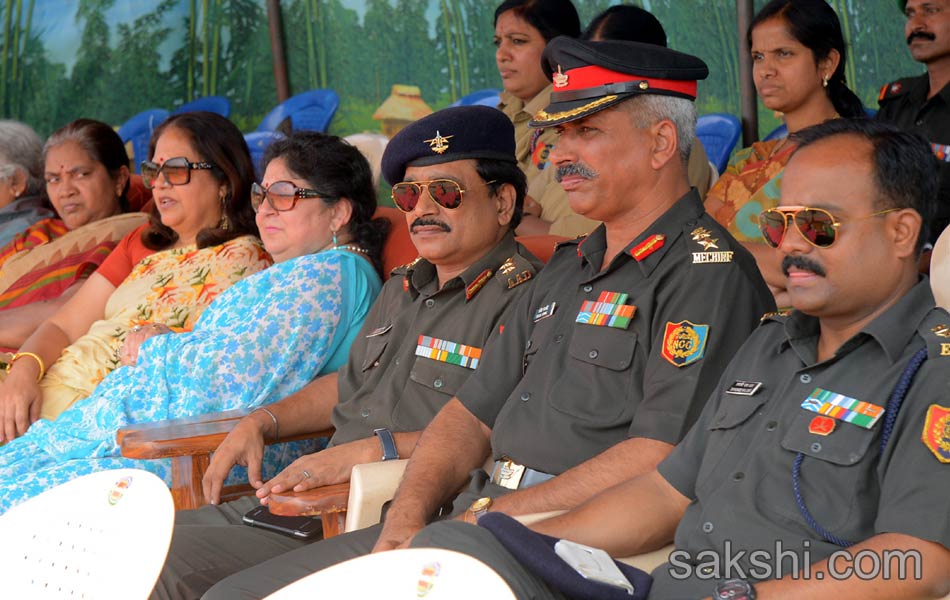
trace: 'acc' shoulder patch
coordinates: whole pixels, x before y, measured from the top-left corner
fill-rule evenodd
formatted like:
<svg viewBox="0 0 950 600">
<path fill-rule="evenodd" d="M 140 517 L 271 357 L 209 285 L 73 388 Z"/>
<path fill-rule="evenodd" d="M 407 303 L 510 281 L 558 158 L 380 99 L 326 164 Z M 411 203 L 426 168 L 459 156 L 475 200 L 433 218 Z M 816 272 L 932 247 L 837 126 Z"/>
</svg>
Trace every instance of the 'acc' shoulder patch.
<svg viewBox="0 0 950 600">
<path fill-rule="evenodd" d="M 709 325 L 705 324 L 694 324 L 687 320 L 677 323 L 667 322 L 662 344 L 661 355 L 669 362 L 677 367 L 682 367 L 698 361 L 703 358 L 708 337 Z"/>
<path fill-rule="evenodd" d="M 940 462 L 950 464 L 950 408 L 932 404 L 928 409 L 922 434 L 922 441 Z"/>
</svg>

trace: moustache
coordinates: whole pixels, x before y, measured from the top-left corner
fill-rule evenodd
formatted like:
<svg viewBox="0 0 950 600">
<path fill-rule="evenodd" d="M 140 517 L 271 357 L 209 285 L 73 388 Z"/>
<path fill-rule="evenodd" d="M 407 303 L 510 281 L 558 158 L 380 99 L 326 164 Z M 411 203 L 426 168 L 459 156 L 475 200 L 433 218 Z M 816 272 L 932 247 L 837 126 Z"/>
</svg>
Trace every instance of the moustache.
<svg viewBox="0 0 950 600">
<path fill-rule="evenodd" d="M 935 41 L 935 34 L 921 31 L 917 31 L 909 35 L 906 39 L 906 42 L 909 46 L 915 38 L 919 38 L 930 41 Z"/>
<path fill-rule="evenodd" d="M 592 179 L 598 176 L 597 172 L 581 163 L 570 163 L 570 164 L 559 166 L 555 173 L 555 179 L 559 184 L 563 178 L 569 176 L 579 176 L 586 179 Z"/>
<path fill-rule="evenodd" d="M 414 233 L 417 227 L 426 226 L 433 226 L 438 227 L 447 233 L 452 231 L 451 229 L 447 224 L 432 218 L 426 217 L 418 217 L 410 226 L 410 232 Z"/>
<path fill-rule="evenodd" d="M 793 266 L 801 270 L 811 272 L 822 277 L 826 276 L 824 269 L 816 263 L 800 255 L 787 255 L 782 259 L 781 268 L 783 273 L 787 278 L 789 275 L 789 268 Z"/>
</svg>

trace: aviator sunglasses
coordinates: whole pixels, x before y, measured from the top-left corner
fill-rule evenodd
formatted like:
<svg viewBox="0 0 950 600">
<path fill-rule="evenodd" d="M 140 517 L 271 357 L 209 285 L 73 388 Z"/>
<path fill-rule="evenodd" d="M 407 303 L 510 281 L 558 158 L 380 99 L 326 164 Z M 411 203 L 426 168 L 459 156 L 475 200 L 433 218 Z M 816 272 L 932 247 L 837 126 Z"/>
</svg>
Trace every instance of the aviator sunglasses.
<svg viewBox="0 0 950 600">
<path fill-rule="evenodd" d="M 838 220 L 831 213 L 824 209 L 799 206 L 791 206 L 769 209 L 759 214 L 759 227 L 765 241 L 771 248 L 779 248 L 787 232 L 789 219 L 793 220 L 796 228 L 805 240 L 817 248 L 829 248 L 834 244 L 837 238 L 837 229 L 845 223 Z M 891 208 L 860 217 L 848 220 L 851 222 L 875 217 L 899 210 L 895 208 Z"/>
<path fill-rule="evenodd" d="M 164 174 L 165 182 L 170 185 L 184 185 L 190 183 L 190 171 L 195 170 L 212 170 L 216 166 L 208 162 L 191 162 L 185 157 L 175 157 L 167 160 L 161 165 L 150 161 L 143 161 L 140 166 L 143 182 L 147 188 L 153 188 L 160 174 Z"/>
<path fill-rule="evenodd" d="M 436 180 L 413 182 L 404 182 L 398 183 L 392 187 L 391 197 L 396 207 L 407 213 L 413 211 L 422 195 L 423 189 L 427 190 L 432 200 L 442 207 L 450 210 L 458 208 L 461 204 L 465 190 L 455 181 L 446 179 L 436 179 Z M 495 180 L 485 182 L 481 185 L 490 185 L 496 181 Z"/>
<path fill-rule="evenodd" d="M 276 181 L 266 188 L 255 182 L 251 185 L 251 204 L 254 211 L 258 211 L 265 198 L 273 209 L 278 212 L 291 211 L 295 206 L 298 199 L 314 198 L 321 197 L 321 193 L 316 190 L 296 187 L 291 181 Z"/>
</svg>

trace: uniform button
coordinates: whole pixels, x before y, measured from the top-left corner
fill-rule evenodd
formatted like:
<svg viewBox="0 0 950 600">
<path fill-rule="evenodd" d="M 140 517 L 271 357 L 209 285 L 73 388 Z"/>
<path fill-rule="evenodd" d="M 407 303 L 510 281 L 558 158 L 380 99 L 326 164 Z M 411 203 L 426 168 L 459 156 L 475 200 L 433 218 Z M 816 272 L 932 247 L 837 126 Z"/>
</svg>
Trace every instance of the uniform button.
<svg viewBox="0 0 950 600">
<path fill-rule="evenodd" d="M 702 529 L 704 533 L 711 533 L 714 529 L 714 525 L 710 522 L 706 522 L 702 524 Z"/>
<path fill-rule="evenodd" d="M 374 367 L 378 367 L 380 363 L 379 363 L 378 359 L 377 361 L 374 361 L 373 366 Z"/>
<path fill-rule="evenodd" d="M 768 431 L 773 431 L 777 428 L 778 424 L 776 421 L 769 421 L 766 425 L 767 432 Z"/>
<path fill-rule="evenodd" d="M 740 481 L 744 479 L 744 473 L 742 472 L 737 472 L 732 475 L 732 479 L 737 482 Z"/>
<path fill-rule="evenodd" d="M 435 305 L 435 301 L 432 299 L 430 298 L 425 301 L 425 305 L 430 308 L 431 308 Z"/>
<path fill-rule="evenodd" d="M 923 120 L 919 120 L 915 122 L 916 126 L 922 126 L 923 124 Z"/>
<path fill-rule="evenodd" d="M 529 340 L 526 342 L 525 349 L 527 350 L 531 348 L 532 346 L 532 342 L 533 341 Z"/>
<path fill-rule="evenodd" d="M 695 220 L 691 220 L 686 223 L 687 228 L 688 227 L 692 227 L 696 225 L 696 221 Z"/>
<path fill-rule="evenodd" d="M 813 442 L 810 447 L 812 451 L 813 452 L 818 453 L 820 452 L 822 448 L 821 443 L 817 442 Z"/>
<path fill-rule="evenodd" d="M 582 288 L 585 293 L 590 293 L 592 290 L 594 288 L 590 285 L 586 285 Z"/>
<path fill-rule="evenodd" d="M 443 387 L 444 383 L 442 378 L 440 377 L 439 377 L 434 380 L 433 385 L 434 387 L 438 389 Z"/>
<path fill-rule="evenodd" d="M 800 379 L 801 383 L 807 384 L 811 382 L 812 378 L 810 374 L 806 373 L 805 373 L 800 376 Z"/>
<path fill-rule="evenodd" d="M 363 408 L 360 413 L 362 417 L 366 418 L 367 417 L 371 414 L 371 410 L 368 408 Z"/>
<path fill-rule="evenodd" d="M 394 361 L 394 363 L 397 367 L 400 363 L 400 359 L 399 358 L 395 358 Z"/>
<path fill-rule="evenodd" d="M 523 392 L 520 397 L 521 401 L 526 402 L 530 400 L 531 394 L 528 392 Z"/>
<path fill-rule="evenodd" d="M 703 566 L 705 567 L 701 567 L 700 572 L 704 575 L 708 576 L 714 573 L 714 568 L 711 566 Z"/>
<path fill-rule="evenodd" d="M 553 339 L 554 342 L 556 343 L 560 343 L 563 339 L 563 334 L 557 334 Z"/>
<path fill-rule="evenodd" d="M 588 355 L 590 359 L 595 359 L 597 358 L 599 354 L 598 350 L 594 349 L 589 352 Z"/>
</svg>

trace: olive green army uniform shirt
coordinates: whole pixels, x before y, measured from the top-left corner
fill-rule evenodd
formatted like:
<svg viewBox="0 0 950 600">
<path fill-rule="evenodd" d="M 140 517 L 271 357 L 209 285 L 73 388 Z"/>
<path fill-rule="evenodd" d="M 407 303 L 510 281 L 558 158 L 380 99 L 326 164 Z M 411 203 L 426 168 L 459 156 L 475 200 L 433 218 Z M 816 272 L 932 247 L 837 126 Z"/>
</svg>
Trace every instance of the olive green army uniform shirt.
<svg viewBox="0 0 950 600">
<path fill-rule="evenodd" d="M 934 242 L 943 230 L 950 222 L 950 84 L 944 86 L 939 92 L 929 99 L 929 76 L 925 74 L 920 76 L 902 79 L 882 87 L 879 97 L 880 109 L 875 119 L 892 124 L 904 130 L 920 134 L 931 143 L 933 152 L 938 161 L 940 184 L 937 200 L 936 214 L 930 224 L 930 241 Z"/>
<path fill-rule="evenodd" d="M 492 430 L 492 451 L 497 460 L 506 455 L 516 462 L 546 473 L 558 474 L 631 437 L 645 437 L 675 444 L 682 438 L 699 413 L 729 360 L 758 322 L 764 311 L 773 310 L 774 302 L 750 254 L 705 212 L 696 190 L 686 194 L 602 270 L 607 237 L 603 225 L 585 239 L 562 243 L 507 321 L 505 333 L 488 341 L 484 362 L 457 394 L 464 406 Z M 605 317 L 629 315 L 629 322 Z"/>
<path fill-rule="evenodd" d="M 947 503 L 950 469 L 950 315 L 936 307 L 926 279 L 839 348 L 831 359 L 817 361 L 818 319 L 799 313 L 767 318 L 734 358 L 696 425 L 672 454 L 659 465 L 659 473 L 691 502 L 676 531 L 675 546 L 686 555 L 655 570 L 651 598 L 693 598 L 710 594 L 718 577 L 773 578 L 765 569 L 773 563 L 777 545 L 799 557 L 799 566 L 820 561 L 842 548 L 823 539 L 805 520 L 793 492 L 792 466 L 801 452 L 800 490 L 807 510 L 824 530 L 843 541 L 859 542 L 882 533 L 900 533 L 950 546 L 950 511 Z M 887 418 L 883 415 L 871 426 L 846 420 L 846 412 L 833 418 L 802 407 L 819 387 L 825 400 L 837 397 L 841 406 L 853 399 L 884 408 L 913 354 L 925 347 L 929 356 L 914 377 L 883 452 L 879 446 Z M 728 543 L 733 557 L 745 552 L 730 572 L 712 573 L 717 561 L 703 551 L 725 557 Z M 686 580 L 677 580 L 698 557 L 700 566 Z M 750 553 L 757 550 L 769 553 L 752 561 Z M 784 559 L 785 575 L 793 567 L 790 558 Z"/>
<path fill-rule="evenodd" d="M 486 354 L 482 350 L 488 335 L 503 326 L 503 315 L 529 288 L 541 263 L 514 239 L 510 232 L 494 249 L 455 278 L 439 286 L 435 265 L 423 259 L 397 269 L 385 284 L 351 349 L 349 360 L 340 372 L 338 387 L 339 402 L 332 415 L 335 432 L 330 444 L 339 444 L 372 436 L 375 428 L 388 428 L 394 431 L 421 431 L 449 399 L 453 397 Z"/>
</svg>

